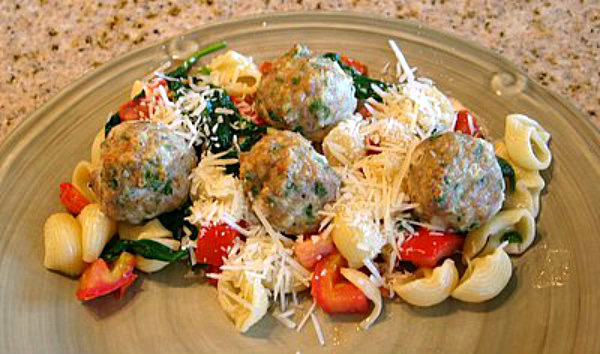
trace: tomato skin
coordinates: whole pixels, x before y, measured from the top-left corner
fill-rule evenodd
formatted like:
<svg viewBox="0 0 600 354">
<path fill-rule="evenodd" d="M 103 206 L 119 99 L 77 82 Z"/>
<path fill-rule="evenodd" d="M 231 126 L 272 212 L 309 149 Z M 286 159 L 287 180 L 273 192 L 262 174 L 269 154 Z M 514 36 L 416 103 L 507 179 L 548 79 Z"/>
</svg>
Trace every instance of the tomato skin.
<svg viewBox="0 0 600 354">
<path fill-rule="evenodd" d="M 223 264 L 223 257 L 227 257 L 227 249 L 233 245 L 235 238 L 240 236 L 239 232 L 233 229 L 225 223 L 220 223 L 220 224 L 204 227 L 200 231 L 198 237 L 195 251 L 196 261 L 201 264 L 208 264 L 214 272 L 219 272 L 220 268 Z"/>
<path fill-rule="evenodd" d="M 371 112 L 367 109 L 365 105 L 365 101 L 361 100 L 358 104 L 358 108 L 357 110 L 359 114 L 361 114 L 362 117 L 366 119 L 371 117 L 372 116 Z"/>
<path fill-rule="evenodd" d="M 449 256 L 462 248 L 464 241 L 464 237 L 458 235 L 450 232 L 443 232 L 443 235 L 432 235 L 430 230 L 423 228 L 402 244 L 400 251 L 401 259 L 405 261 L 409 261 L 419 267 L 434 268 L 442 258 Z"/>
<path fill-rule="evenodd" d="M 481 135 L 480 129 L 477 122 L 475 118 L 469 111 L 465 110 L 460 110 L 457 114 L 456 122 L 454 130 L 469 135 L 476 137 L 480 137 Z M 472 132 L 469 123 L 469 116 L 471 119 L 472 125 L 474 129 Z"/>
<path fill-rule="evenodd" d="M 90 201 L 70 183 L 62 183 L 59 185 L 60 191 L 60 200 L 63 205 L 67 208 L 67 210 L 73 214 L 78 215 L 84 207 L 91 203 Z"/>
<path fill-rule="evenodd" d="M 315 242 L 310 238 L 294 245 L 294 254 L 300 263 L 307 269 L 312 269 L 318 261 L 332 253 L 336 250 L 331 238 L 325 239 L 319 236 L 319 239 Z"/>
<path fill-rule="evenodd" d="M 273 65 L 273 63 L 269 61 L 265 61 L 260 65 L 259 70 L 264 76 L 272 67 Z"/>
<path fill-rule="evenodd" d="M 340 60 L 345 64 L 353 68 L 357 71 L 362 75 L 367 75 L 368 71 L 368 67 L 357 60 L 355 59 L 344 56 L 340 56 Z"/>
<path fill-rule="evenodd" d="M 135 98 L 122 104 L 119 110 L 119 115 L 122 121 L 126 121 L 137 120 L 149 117 L 149 108 L 148 103 L 150 100 L 147 96 Z M 162 79 L 153 79 L 147 86 L 148 90 L 147 93 L 160 99 L 161 96 L 158 89 L 159 86 L 163 86 L 168 93 L 168 84 L 166 80 Z"/>
<path fill-rule="evenodd" d="M 123 252 L 113 265 L 112 269 L 109 268 L 105 261 L 101 258 L 98 259 L 87 268 L 81 276 L 76 296 L 79 300 L 86 301 L 94 299 L 98 297 L 106 295 L 120 289 L 120 297 L 124 294 L 126 290 L 135 280 L 137 276 L 134 272 L 135 262 L 135 258 L 131 253 Z"/>
<path fill-rule="evenodd" d="M 232 101 L 240 113 L 242 115 L 249 118 L 253 122 L 258 125 L 264 125 L 265 121 L 258 115 L 254 108 L 254 97 L 247 94 L 244 98 L 236 96 L 230 96 Z"/>
<path fill-rule="evenodd" d="M 369 310 L 369 305 L 366 296 L 355 286 L 343 278 L 340 271 L 346 264 L 345 259 L 338 253 L 333 253 L 316 263 L 311 286 L 311 293 L 317 304 L 326 312 L 330 314 L 364 313 Z"/>
<path fill-rule="evenodd" d="M 122 121 L 129 121 L 138 120 L 149 116 L 148 112 L 148 107 L 145 103 L 145 100 L 142 98 L 139 98 L 125 102 L 120 108 L 119 111 L 119 115 Z"/>
</svg>

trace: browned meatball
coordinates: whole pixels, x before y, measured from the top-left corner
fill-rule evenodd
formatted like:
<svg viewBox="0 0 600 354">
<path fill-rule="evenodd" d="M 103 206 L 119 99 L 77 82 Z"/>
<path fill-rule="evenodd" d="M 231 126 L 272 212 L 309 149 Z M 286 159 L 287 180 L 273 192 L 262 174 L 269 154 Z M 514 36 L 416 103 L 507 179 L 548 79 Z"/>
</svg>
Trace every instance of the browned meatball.
<svg viewBox="0 0 600 354">
<path fill-rule="evenodd" d="M 319 56 L 313 56 L 311 51 L 303 45 L 297 45 L 289 52 L 273 61 L 273 66 L 262 78 L 257 91 L 256 101 L 258 113 L 263 117 L 268 124 L 277 128 L 291 130 L 299 133 L 313 141 L 320 142 L 331 128 L 341 121 L 351 117 L 357 105 L 352 78 L 342 70 L 338 64 L 330 59 Z"/>
<path fill-rule="evenodd" d="M 164 126 L 148 121 L 123 122 L 113 128 L 101 147 L 101 165 L 99 170 L 95 171 L 92 186 L 99 199 L 103 212 L 111 218 L 132 223 L 139 223 L 146 219 L 152 218 L 162 213 L 176 209 L 187 200 L 190 185 L 188 177 L 197 160 L 194 150 L 188 147 L 185 140 Z"/>
<path fill-rule="evenodd" d="M 310 142 L 298 134 L 287 131 L 274 131 L 264 137 L 247 153 L 243 153 L 240 158 L 240 176 L 243 182 L 245 191 L 255 207 L 259 207 L 273 227 L 282 232 L 290 234 L 304 234 L 313 232 L 317 230 L 321 218 L 318 213 L 326 203 L 335 199 L 337 191 L 340 185 L 340 179 L 328 164 L 326 158 L 315 151 Z"/>
<path fill-rule="evenodd" d="M 417 215 L 435 225 L 462 231 L 467 231 L 483 224 L 500 210 L 503 202 L 505 185 L 502 174 L 495 155 L 493 147 L 489 142 L 460 133 L 449 132 L 425 140 L 415 149 L 407 181 L 408 191 L 411 201 L 418 203 Z"/>
</svg>

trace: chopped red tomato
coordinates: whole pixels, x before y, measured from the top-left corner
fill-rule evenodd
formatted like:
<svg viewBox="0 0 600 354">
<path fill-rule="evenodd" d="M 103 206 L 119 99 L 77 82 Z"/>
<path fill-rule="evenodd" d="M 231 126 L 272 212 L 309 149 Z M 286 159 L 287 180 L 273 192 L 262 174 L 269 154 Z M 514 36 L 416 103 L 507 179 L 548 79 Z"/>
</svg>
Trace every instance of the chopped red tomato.
<svg viewBox="0 0 600 354">
<path fill-rule="evenodd" d="M 149 116 L 149 112 L 148 107 L 144 98 L 136 98 L 138 99 L 131 100 L 125 103 L 120 107 L 119 111 L 119 115 L 122 121 L 138 120 Z"/>
<path fill-rule="evenodd" d="M 423 228 L 402 244 L 400 251 L 401 259 L 405 261 L 409 261 L 419 267 L 424 267 L 431 268 L 435 267 L 442 258 L 449 256 L 462 248 L 464 240 L 462 236 L 449 232 L 445 232 L 437 234 L 433 231 Z"/>
<path fill-rule="evenodd" d="M 244 98 L 236 96 L 231 96 L 231 99 L 242 116 L 246 117 L 256 124 L 259 125 L 264 125 L 265 123 L 263 119 L 257 113 L 254 108 L 254 97 L 247 94 Z"/>
<path fill-rule="evenodd" d="M 123 252 L 110 270 L 103 258 L 99 258 L 86 269 L 80 278 L 79 287 L 76 293 L 77 298 L 83 301 L 90 300 L 108 294 L 120 289 L 120 297 L 124 294 L 126 290 L 135 280 L 137 276 L 134 272 L 135 263 L 135 258 L 131 253 Z"/>
<path fill-rule="evenodd" d="M 455 126 L 455 131 L 459 131 L 465 134 L 470 135 L 476 137 L 480 137 L 480 129 L 475 118 L 472 114 L 466 110 L 462 110 L 457 113 L 457 118 Z"/>
<path fill-rule="evenodd" d="M 229 247 L 233 246 L 234 239 L 240 235 L 239 232 L 233 229 L 226 224 L 222 223 L 215 225 L 202 228 L 199 234 L 195 251 L 196 261 L 201 264 L 206 264 L 210 265 L 213 271 L 218 272 L 223 264 L 223 257 L 227 256 Z"/>
<path fill-rule="evenodd" d="M 340 58 L 342 62 L 349 66 L 353 67 L 356 70 L 362 75 L 366 75 L 368 73 L 368 69 L 367 66 L 352 58 L 341 56 Z"/>
<path fill-rule="evenodd" d="M 368 118 L 372 116 L 371 112 L 365 107 L 365 101 L 363 100 L 359 100 L 357 108 L 358 114 L 359 112 L 364 119 Z"/>
<path fill-rule="evenodd" d="M 316 264 L 312 280 L 312 287 L 311 292 L 313 297 L 319 306 L 326 312 L 331 314 L 352 313 L 363 313 L 369 311 L 369 306 L 366 296 L 355 286 L 343 278 L 341 274 L 340 269 L 346 265 L 345 259 L 338 253 L 333 253 L 320 261 Z"/>
<path fill-rule="evenodd" d="M 335 247 L 330 237 L 326 239 L 318 236 L 314 241 L 310 238 L 294 245 L 294 253 L 299 262 L 307 269 L 312 269 L 319 260 L 335 251 Z"/>
<path fill-rule="evenodd" d="M 146 96 L 136 98 L 124 103 L 119 110 L 119 114 L 122 121 L 137 120 L 149 117 L 149 102 L 152 100 Z M 147 93 L 160 99 L 161 96 L 158 87 L 163 86 L 168 91 L 168 84 L 166 80 L 158 78 L 151 81 L 147 86 L 149 90 Z"/>
<path fill-rule="evenodd" d="M 76 215 L 80 213 L 82 209 L 90 203 L 90 201 L 70 183 L 61 183 L 59 187 L 60 189 L 60 200 L 63 205 L 68 209 L 68 211 Z"/>
<path fill-rule="evenodd" d="M 264 75 L 271 69 L 273 65 L 272 62 L 268 61 L 264 61 L 260 66 L 259 68 L 260 72 Z"/>
</svg>

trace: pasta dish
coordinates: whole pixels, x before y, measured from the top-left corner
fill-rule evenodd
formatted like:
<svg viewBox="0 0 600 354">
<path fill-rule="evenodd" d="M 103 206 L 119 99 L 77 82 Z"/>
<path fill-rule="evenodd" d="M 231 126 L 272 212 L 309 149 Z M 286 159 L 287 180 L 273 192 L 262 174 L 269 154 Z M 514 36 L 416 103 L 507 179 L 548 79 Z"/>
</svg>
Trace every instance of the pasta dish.
<svg viewBox="0 0 600 354">
<path fill-rule="evenodd" d="M 175 262 L 188 265 L 191 276 L 206 279 L 214 288 L 220 305 L 237 330 L 244 333 L 266 316 L 274 316 L 282 325 L 298 332 L 311 322 L 320 344 L 326 344 L 315 310 L 331 315 L 353 313 L 364 314 L 360 327 L 366 330 L 376 323 L 386 299 L 398 298 L 412 306 L 435 306 L 449 298 L 478 304 L 496 297 L 508 284 L 514 271 L 511 257 L 524 253 L 535 239 L 541 192 L 546 183 L 539 173 L 551 165 L 550 134 L 532 118 L 517 113 L 506 116 L 503 138 L 492 141 L 481 119 L 437 88 L 432 80 L 418 76 L 394 41 L 388 43 L 398 63 L 386 66 L 373 78 L 364 64 L 335 52 L 317 54 L 301 43 L 279 57 L 256 65 L 250 57 L 229 49 L 221 42 L 205 47 L 176 67 L 169 63 L 133 84 L 130 99 L 111 115 L 92 143 L 90 158 L 75 165 L 71 181 L 60 184 L 60 200 L 67 211 L 50 215 L 44 224 L 45 267 L 80 280 L 75 297 L 84 302 L 112 293 L 122 295 L 141 273 L 155 273 Z"/>
</svg>

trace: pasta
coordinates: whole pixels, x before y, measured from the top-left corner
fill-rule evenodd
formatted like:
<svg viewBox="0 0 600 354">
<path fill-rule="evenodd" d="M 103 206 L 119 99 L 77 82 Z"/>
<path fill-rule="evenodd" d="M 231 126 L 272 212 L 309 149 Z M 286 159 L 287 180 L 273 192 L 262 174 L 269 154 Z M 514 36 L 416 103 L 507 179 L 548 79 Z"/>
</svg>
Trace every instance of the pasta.
<svg viewBox="0 0 600 354">
<path fill-rule="evenodd" d="M 531 244 L 535 238 L 535 221 L 533 217 L 527 209 L 514 209 L 501 211 L 488 222 L 481 227 L 473 230 L 469 232 L 466 238 L 463 250 L 463 254 L 466 259 L 473 258 L 483 249 L 487 242 L 491 242 L 492 247 L 497 246 L 505 240 L 501 239 L 509 232 L 516 231 L 520 237 L 520 241 L 510 242 L 505 249 L 509 254 L 522 254 Z"/>
<path fill-rule="evenodd" d="M 74 187 L 86 197 L 89 201 L 96 202 L 97 200 L 96 196 L 90 186 L 91 174 L 93 168 L 91 163 L 87 161 L 80 161 L 75 168 L 72 175 L 72 183 Z"/>
<path fill-rule="evenodd" d="M 219 281 L 217 287 L 217 295 L 219 303 L 227 315 L 231 318 L 235 325 L 236 329 L 243 333 L 247 331 L 251 326 L 262 318 L 266 314 L 268 307 L 268 295 L 259 278 L 249 278 L 243 273 L 235 273 L 225 272 Z"/>
<path fill-rule="evenodd" d="M 251 58 L 242 55 L 237 52 L 231 50 L 223 55 L 218 56 L 213 59 L 208 66 L 210 69 L 210 79 L 213 84 L 224 88 L 225 90 L 233 95 L 245 95 L 255 93 L 261 78 L 261 73 L 253 62 Z"/>
<path fill-rule="evenodd" d="M 323 150 L 326 157 L 332 166 L 341 166 L 350 164 L 362 156 L 366 155 L 365 142 L 365 136 L 360 131 L 361 125 L 365 125 L 361 118 L 354 116 L 353 118 L 342 122 L 332 129 L 323 141 Z"/>
<path fill-rule="evenodd" d="M 333 223 L 332 237 L 336 247 L 340 252 L 348 261 L 349 266 L 353 268 L 358 268 L 362 267 L 365 259 L 371 260 L 380 252 L 386 241 L 379 229 L 370 216 L 362 211 L 349 208 L 345 208 L 336 214 Z"/>
<path fill-rule="evenodd" d="M 407 282 L 397 283 L 393 284 L 393 290 L 405 301 L 415 306 L 424 307 L 432 306 L 440 303 L 450 296 L 452 292 L 457 285 L 459 276 L 454 262 L 450 259 L 446 259 L 441 266 L 431 269 L 424 268 L 419 270 L 425 275 L 421 278 L 411 280 Z"/>
<path fill-rule="evenodd" d="M 483 257 L 474 259 L 468 266 L 468 269 L 461 279 L 458 285 L 451 294 L 452 297 L 465 302 L 475 302 L 473 303 L 483 302 L 491 299 L 498 295 L 507 285 L 512 275 L 512 264 L 508 254 L 504 251 L 501 245 L 493 253 Z"/>
<path fill-rule="evenodd" d="M 117 226 L 115 221 L 108 218 L 101 210 L 99 204 L 88 204 L 77 217 L 77 219 L 81 225 L 82 235 L 82 259 L 86 262 L 90 263 L 98 259 L 104 247 L 115 233 L 117 232 Z"/>
<path fill-rule="evenodd" d="M 49 269 L 58 271 L 67 275 L 74 276 L 80 275 L 85 267 L 85 264 L 82 259 L 81 231 L 81 227 L 77 221 L 72 215 L 65 213 L 58 213 L 50 216 L 46 221 L 44 225 L 44 246 L 45 250 L 44 261 L 44 266 Z"/>
<path fill-rule="evenodd" d="M 99 167 L 100 163 L 101 153 L 101 145 L 102 143 L 105 139 L 105 129 L 101 129 L 97 134 L 95 138 L 94 139 L 91 150 L 91 165 L 95 168 Z"/>
<path fill-rule="evenodd" d="M 550 164 L 552 156 L 548 144 L 551 135 L 546 131 L 535 121 L 524 115 L 518 114 L 507 115 L 506 122 L 505 140 L 509 156 L 519 167 L 530 170 L 539 170 L 547 168 Z"/>
<path fill-rule="evenodd" d="M 152 239 L 157 240 L 155 239 L 172 238 L 172 232 L 164 227 L 159 220 L 155 218 L 149 221 L 142 225 L 134 225 L 124 222 L 118 223 L 118 233 L 120 238 L 130 240 Z"/>
<path fill-rule="evenodd" d="M 525 208 L 529 210 L 533 217 L 537 217 L 539 210 L 539 204 L 540 194 L 546 184 L 537 170 L 527 170 L 519 167 L 509 158 L 504 142 L 499 142 L 495 144 L 496 154 L 510 162 L 515 172 L 515 191 L 507 191 L 504 206 L 505 209 Z"/>
</svg>

